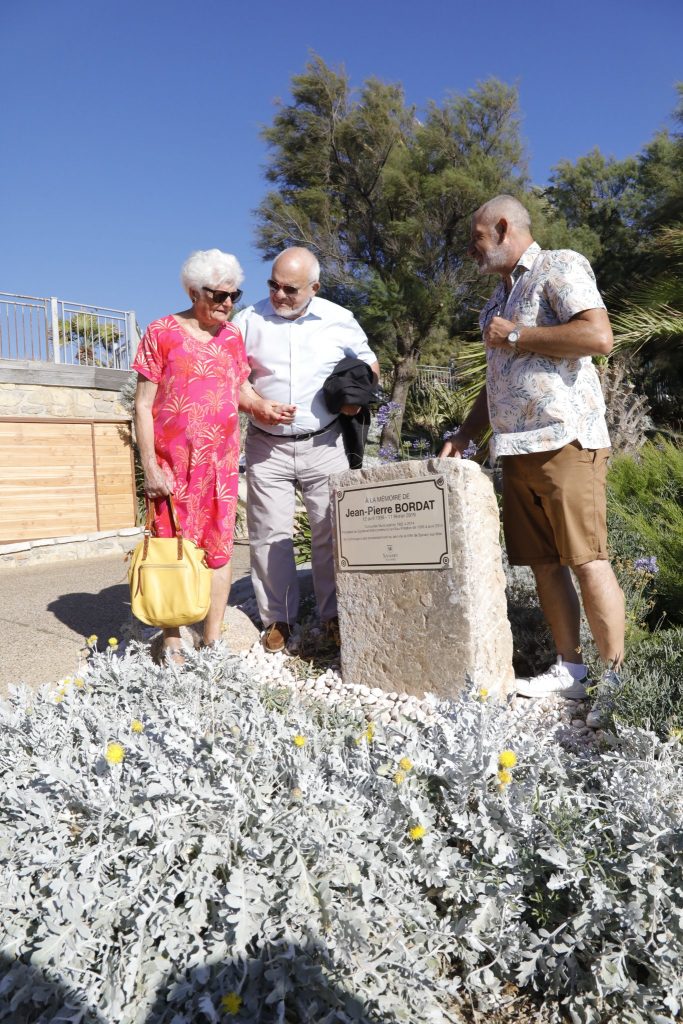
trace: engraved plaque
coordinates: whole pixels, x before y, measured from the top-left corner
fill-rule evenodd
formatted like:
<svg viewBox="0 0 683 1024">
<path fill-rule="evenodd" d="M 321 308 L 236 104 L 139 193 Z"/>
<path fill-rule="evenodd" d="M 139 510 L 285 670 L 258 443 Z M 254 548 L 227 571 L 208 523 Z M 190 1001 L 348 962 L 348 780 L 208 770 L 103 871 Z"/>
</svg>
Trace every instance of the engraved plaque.
<svg viewBox="0 0 683 1024">
<path fill-rule="evenodd" d="M 452 566 L 448 512 L 448 489 L 443 475 L 423 478 L 396 479 L 377 485 L 355 485 L 335 490 L 337 555 L 339 570 L 380 571 L 390 569 L 443 569 Z"/>
</svg>

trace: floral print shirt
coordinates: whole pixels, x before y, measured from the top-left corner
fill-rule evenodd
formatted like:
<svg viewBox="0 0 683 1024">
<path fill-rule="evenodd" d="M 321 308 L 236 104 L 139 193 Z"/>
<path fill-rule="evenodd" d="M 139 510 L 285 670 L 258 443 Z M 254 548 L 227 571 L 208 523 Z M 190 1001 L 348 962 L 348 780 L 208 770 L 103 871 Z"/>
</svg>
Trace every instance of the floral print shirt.
<svg viewBox="0 0 683 1024">
<path fill-rule="evenodd" d="M 577 439 L 585 449 L 609 447 L 610 443 L 604 414 L 605 406 L 597 371 L 590 357 L 560 358 L 504 348 L 487 348 L 487 398 L 492 431 L 491 452 L 493 457 L 556 450 Z M 544 250 L 534 241 L 523 254 L 513 272 L 513 285 L 508 296 L 502 279 L 481 313 L 479 321 L 482 332 L 493 317 L 498 315 L 520 326 L 544 326 L 565 323 L 578 313 L 592 308 L 605 308 L 590 264 L 582 255 L 570 250 Z"/>
</svg>

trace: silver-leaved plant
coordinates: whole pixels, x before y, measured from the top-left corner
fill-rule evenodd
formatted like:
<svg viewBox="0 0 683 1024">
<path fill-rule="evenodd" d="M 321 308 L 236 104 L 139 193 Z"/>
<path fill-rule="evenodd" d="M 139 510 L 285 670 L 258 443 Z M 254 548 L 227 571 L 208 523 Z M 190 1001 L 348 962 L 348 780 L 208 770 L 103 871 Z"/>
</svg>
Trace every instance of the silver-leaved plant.
<svg viewBox="0 0 683 1024">
<path fill-rule="evenodd" d="M 182 671 L 155 666 L 141 647 L 124 655 L 95 654 L 83 676 L 37 694 L 17 689 L 0 708 L 0 864 L 0 1023 L 194 1024 L 198 1022 L 380 1022 L 384 1024 L 463 1024 L 470 1003 L 486 1013 L 524 990 L 544 1006 L 545 1019 L 590 1024 L 605 1021 L 661 1024 L 678 1019 L 683 1001 L 683 749 L 639 731 L 624 732 L 611 750 L 583 756 L 562 749 L 551 734 L 526 732 L 505 710 L 475 693 L 435 706 L 427 726 L 404 720 L 382 727 L 349 709 L 273 688 L 250 677 L 241 659 L 214 653 L 196 655 Z"/>
</svg>

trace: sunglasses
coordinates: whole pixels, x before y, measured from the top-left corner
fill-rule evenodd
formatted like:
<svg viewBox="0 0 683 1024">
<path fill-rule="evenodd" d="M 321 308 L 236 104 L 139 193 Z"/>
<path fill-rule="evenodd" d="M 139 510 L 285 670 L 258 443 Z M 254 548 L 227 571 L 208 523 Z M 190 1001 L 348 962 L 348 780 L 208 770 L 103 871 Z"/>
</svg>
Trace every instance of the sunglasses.
<svg viewBox="0 0 683 1024">
<path fill-rule="evenodd" d="M 232 304 L 238 303 L 244 292 L 240 289 L 232 291 L 217 290 L 203 285 L 201 289 L 209 294 L 213 303 L 218 304 L 222 304 L 229 298 Z"/>
<path fill-rule="evenodd" d="M 293 286 L 286 285 L 282 285 L 270 278 L 267 282 L 269 290 L 275 292 L 282 291 L 287 296 L 292 297 L 294 296 L 314 282 L 309 282 L 308 285 L 297 288 Z"/>
</svg>

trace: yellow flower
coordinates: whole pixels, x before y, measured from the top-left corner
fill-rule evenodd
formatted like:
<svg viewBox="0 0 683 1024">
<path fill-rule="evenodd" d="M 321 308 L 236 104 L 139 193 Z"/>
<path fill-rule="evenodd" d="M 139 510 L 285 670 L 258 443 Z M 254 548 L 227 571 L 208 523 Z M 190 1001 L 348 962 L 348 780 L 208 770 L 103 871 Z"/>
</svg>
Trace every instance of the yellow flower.
<svg viewBox="0 0 683 1024">
<path fill-rule="evenodd" d="M 143 722 L 137 719 L 133 719 L 130 727 L 133 732 L 138 734 L 144 732 L 144 726 Z"/>
<path fill-rule="evenodd" d="M 517 757 L 513 750 L 507 749 L 499 753 L 498 761 L 500 768 L 513 768 L 517 763 Z"/>
<path fill-rule="evenodd" d="M 396 771 L 393 776 L 393 782 L 397 785 L 401 785 L 405 781 L 406 775 L 403 771 Z"/>
<path fill-rule="evenodd" d="M 55 703 L 59 703 L 63 701 L 63 699 L 64 695 L 62 693 L 58 693 L 55 697 Z"/>
<path fill-rule="evenodd" d="M 125 748 L 121 743 L 115 742 L 110 742 L 107 746 L 105 754 L 105 759 L 109 765 L 116 765 L 123 762 L 125 755 Z"/>
<path fill-rule="evenodd" d="M 501 786 L 508 785 L 512 780 L 512 775 L 508 770 L 504 769 L 500 769 L 497 774 L 497 777 Z"/>
<path fill-rule="evenodd" d="M 478 697 L 482 702 L 486 701 L 489 695 L 489 691 L 486 687 L 481 687 L 478 692 Z"/>
<path fill-rule="evenodd" d="M 409 830 L 408 834 L 410 839 L 417 842 L 421 840 L 425 836 L 427 829 L 422 825 L 417 825 Z"/>
<path fill-rule="evenodd" d="M 680 742 L 683 742 L 683 728 L 678 727 L 674 727 L 670 729 L 670 736 L 674 738 Z"/>
<path fill-rule="evenodd" d="M 108 646 L 112 648 L 116 648 L 118 645 L 118 639 L 115 637 L 110 637 L 108 640 Z"/>
<path fill-rule="evenodd" d="M 95 633 L 86 638 L 86 644 L 91 647 L 95 645 L 98 641 L 98 637 Z"/>
<path fill-rule="evenodd" d="M 296 734 L 293 739 L 294 745 L 301 749 L 306 743 L 306 737 L 300 734 Z"/>
<path fill-rule="evenodd" d="M 234 991 L 226 994 L 221 1000 L 221 1006 L 224 1012 L 233 1015 L 238 1013 L 242 1005 L 242 998 Z"/>
<path fill-rule="evenodd" d="M 407 757 L 403 757 L 399 762 L 399 767 L 403 772 L 409 772 L 413 767 L 413 762 Z"/>
<path fill-rule="evenodd" d="M 302 791 L 299 787 L 295 787 L 290 790 L 290 796 L 291 800 L 296 802 L 301 800 L 303 795 Z"/>
<path fill-rule="evenodd" d="M 372 743 L 375 737 L 376 727 L 374 722 L 370 721 L 367 726 L 365 730 L 361 736 L 359 742 L 365 739 L 368 743 Z"/>
<path fill-rule="evenodd" d="M 73 681 L 75 687 L 81 690 L 84 686 L 84 680 L 80 677 L 76 677 Z"/>
</svg>

